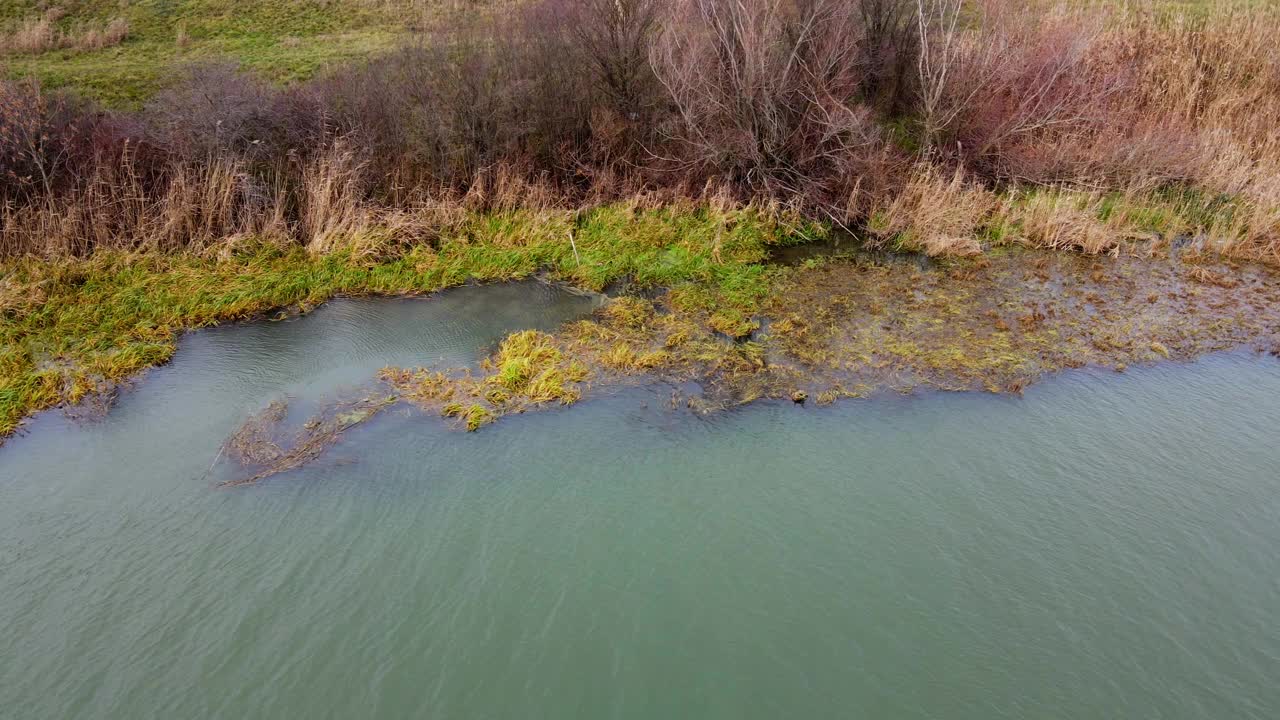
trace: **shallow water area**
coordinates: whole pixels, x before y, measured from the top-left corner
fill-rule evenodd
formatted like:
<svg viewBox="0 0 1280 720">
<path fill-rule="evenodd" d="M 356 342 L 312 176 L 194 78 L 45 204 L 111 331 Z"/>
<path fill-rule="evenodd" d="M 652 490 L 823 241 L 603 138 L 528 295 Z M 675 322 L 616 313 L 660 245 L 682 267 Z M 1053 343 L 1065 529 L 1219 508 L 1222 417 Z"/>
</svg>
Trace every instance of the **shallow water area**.
<svg viewBox="0 0 1280 720">
<path fill-rule="evenodd" d="M 189 334 L 171 365 L 150 371 L 98 422 L 80 423 L 46 412 L 0 449 L 0 702 L 5 717 L 725 717 L 1051 717 L 1274 718 L 1280 711 L 1280 482 L 1280 361 L 1238 352 L 1128 371 L 1074 371 L 1033 386 L 1022 396 L 946 392 L 842 402 L 825 408 L 768 402 L 706 417 L 668 407 L 669 388 L 635 388 L 565 410 L 517 416 L 470 435 L 403 407 L 352 429 L 317 462 L 246 488 L 216 489 L 230 469 L 215 461 L 223 441 L 246 416 L 283 397 L 303 409 L 366 390 L 382 365 L 467 365 L 512 329 L 552 327 L 591 311 L 595 301 L 534 283 L 453 290 L 428 299 L 334 301 L 299 319 L 223 327 Z"/>
</svg>

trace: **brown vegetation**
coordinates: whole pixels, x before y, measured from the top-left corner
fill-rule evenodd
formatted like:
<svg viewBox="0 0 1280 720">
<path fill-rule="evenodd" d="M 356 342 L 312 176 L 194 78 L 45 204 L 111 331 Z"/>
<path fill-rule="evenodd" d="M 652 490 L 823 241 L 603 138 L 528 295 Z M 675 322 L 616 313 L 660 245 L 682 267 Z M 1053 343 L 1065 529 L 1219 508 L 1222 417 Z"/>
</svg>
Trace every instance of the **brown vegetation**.
<svg viewBox="0 0 1280 720">
<path fill-rule="evenodd" d="M 285 424 L 288 414 L 288 407 L 283 401 L 274 401 L 261 411 L 251 416 L 233 433 L 224 446 L 224 450 L 243 467 L 253 469 L 250 474 L 221 483 L 219 487 L 233 487 L 253 484 L 274 475 L 298 468 L 315 460 L 340 439 L 346 431 L 380 413 L 395 401 L 394 396 L 343 401 L 327 407 L 306 422 L 293 438 L 288 438 Z"/>
<path fill-rule="evenodd" d="M 118 45 L 129 36 L 129 24 L 124 18 L 115 18 L 102 27 L 79 27 L 68 30 L 59 29 L 56 23 L 62 17 L 62 10 L 52 10 L 39 17 L 25 19 L 9 33 L 0 34 L 0 54 L 11 53 L 37 54 L 59 49 L 73 49 L 79 51 L 97 50 Z"/>
<path fill-rule="evenodd" d="M 1275 262 L 1280 257 L 1280 57 L 1271 36 L 1280 17 L 1270 8 L 1223 9 L 1192 18 L 1087 4 L 1031 13 L 1010 0 L 749 0 L 538 0 L 498 16 L 450 24 L 413 47 L 282 90 L 226 65 L 194 67 L 137 113 L 102 112 L 28 83 L 0 83 L 0 256 L 90 254 L 95 248 L 198 249 L 225 237 L 262 235 L 323 250 L 388 225 L 397 238 L 429 237 L 432 214 L 446 207 L 582 206 L 645 192 L 667 197 L 702 197 L 711 189 L 739 200 L 779 200 L 815 218 L 869 233 L 877 240 L 940 254 L 972 254 L 1002 239 L 1097 253 L 1115 248 L 1116 236 L 1196 234 L 1206 249 Z M 1113 214 L 1116 196 L 1133 212 Z M 1153 224 L 1144 204 L 1166 216 Z"/>
</svg>

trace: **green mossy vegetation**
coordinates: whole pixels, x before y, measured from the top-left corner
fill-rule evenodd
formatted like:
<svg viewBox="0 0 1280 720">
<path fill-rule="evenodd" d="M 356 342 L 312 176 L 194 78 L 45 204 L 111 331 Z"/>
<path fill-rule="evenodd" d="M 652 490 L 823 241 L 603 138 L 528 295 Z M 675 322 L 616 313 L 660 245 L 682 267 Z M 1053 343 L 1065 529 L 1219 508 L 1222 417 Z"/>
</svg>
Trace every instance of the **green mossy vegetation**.
<svg viewBox="0 0 1280 720">
<path fill-rule="evenodd" d="M 379 376 L 402 399 L 457 419 L 471 431 L 510 414 L 575 403 L 595 386 L 654 381 L 695 382 L 700 390 L 681 400 L 696 411 L 709 411 L 770 398 L 827 405 L 838 399 L 888 391 L 907 393 L 923 388 L 1017 393 L 1045 374 L 1082 366 L 1124 368 L 1138 364 L 1193 358 L 1203 353 L 1245 346 L 1280 353 L 1280 288 L 1266 267 L 1229 266 L 1203 257 L 1177 259 L 1129 254 L 1105 258 L 1009 246 L 982 257 L 934 260 L 923 266 L 910 259 L 862 253 L 769 270 L 767 295 L 751 314 L 762 326 L 748 338 L 728 338 L 717 325 L 717 308 L 682 306 L 683 298 L 700 293 L 700 285 L 650 299 L 624 296 L 612 299 L 587 319 L 569 323 L 552 333 L 523 331 L 512 334 L 477 369 L 385 368 Z M 482 423 L 469 422 L 476 407 L 484 410 Z"/>
<path fill-rule="evenodd" d="M 345 251 L 316 256 L 300 248 L 246 243 L 210 255 L 103 252 L 89 258 L 51 261 L 28 259 L 0 265 L 0 436 L 10 434 L 29 413 L 63 403 L 73 403 L 172 357 L 182 330 L 257 317 L 271 310 L 294 307 L 306 310 L 337 294 L 425 294 L 471 281 L 490 282 L 524 278 L 540 271 L 583 288 L 598 290 L 624 278 L 643 286 L 675 288 L 686 307 L 749 318 L 767 294 L 772 271 L 761 264 L 771 245 L 801 242 L 825 230 L 760 208 L 720 209 L 691 205 L 651 210 L 615 204 L 583 212 L 531 211 L 470 216 L 443 231 L 435 243 L 386 248 L 377 258 Z M 552 392 L 549 381 L 534 393 Z"/>
</svg>

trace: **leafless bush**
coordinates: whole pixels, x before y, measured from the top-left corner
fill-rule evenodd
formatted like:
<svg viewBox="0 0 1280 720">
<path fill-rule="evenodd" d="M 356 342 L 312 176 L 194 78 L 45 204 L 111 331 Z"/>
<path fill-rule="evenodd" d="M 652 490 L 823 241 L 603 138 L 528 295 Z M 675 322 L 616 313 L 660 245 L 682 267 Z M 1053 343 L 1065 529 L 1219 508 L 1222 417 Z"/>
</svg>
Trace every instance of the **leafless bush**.
<svg viewBox="0 0 1280 720">
<path fill-rule="evenodd" d="M 151 138 L 177 156 L 194 159 L 211 158 L 221 155 L 262 155 L 273 149 L 262 145 L 274 135 L 273 107 L 279 94 L 277 90 L 250 74 L 226 63 L 197 65 L 188 68 L 182 78 L 151 100 L 146 107 L 146 116 Z"/>
<path fill-rule="evenodd" d="M 1100 126 L 1099 115 L 1120 100 L 1132 81 L 1132 74 L 1100 61 L 1104 20 L 1096 13 L 1059 8 L 1047 14 L 1027 14 L 1002 1 L 984 3 L 975 28 L 960 25 L 961 5 L 957 0 L 918 0 L 921 9 L 920 30 L 923 44 L 919 62 L 923 132 L 927 147 L 958 154 L 971 167 L 1003 179 L 1018 179 L 1023 173 L 1016 163 L 1007 162 L 1029 147 L 1067 145 Z M 1035 177 L 1041 181 L 1061 178 Z"/>
<path fill-rule="evenodd" d="M 1094 251 L 1106 250 L 1115 231 L 1093 221 L 1108 190 L 1136 199 L 1167 191 L 1186 193 L 1197 231 L 1232 253 L 1280 260 L 1280 53 L 1272 36 L 1280 18 L 1275 11 L 1215 12 L 1192 22 L 1079 3 L 1038 13 L 1013 0 L 603 0 L 531 0 L 502 15 L 458 12 L 407 47 L 284 89 L 227 64 L 191 67 L 139 112 L 107 112 L 27 83 L 0 82 L 0 202 L 4 215 L 2 254 L 92 251 L 95 247 L 208 248 L 220 237 L 260 234 L 325 251 L 359 234 L 363 253 L 427 235 L 445 208 L 561 207 L 634 196 L 651 203 L 725 196 L 782 203 L 819 217 L 941 254 L 967 253 L 996 190 L 1039 186 L 1048 197 L 1016 207 L 1030 243 Z M 35 45 L 65 42 L 53 17 L 26 28 Z M 120 24 L 84 41 L 85 46 L 118 42 L 128 31 Z"/>
<path fill-rule="evenodd" d="M 863 41 L 861 45 L 863 76 L 863 96 L 891 117 L 903 115 L 914 111 L 913 102 L 917 87 L 917 80 L 913 71 L 919 57 L 920 47 L 916 16 L 918 9 L 910 0 L 857 0 L 856 4 L 863 29 Z"/>
<path fill-rule="evenodd" d="M 805 192 L 829 196 L 840 194 L 829 171 L 848 159 L 873 152 L 880 142 L 870 107 L 862 101 L 865 32 L 856 5 L 835 0 L 761 0 L 726 4 L 711 0 L 676 0 L 654 51 L 654 66 L 677 111 L 667 130 L 673 142 L 668 159 L 686 173 L 716 177 L 748 191 L 773 196 L 795 196 Z"/>
<path fill-rule="evenodd" d="M 0 80 L 0 199 L 16 200 L 57 191 L 74 171 L 79 169 L 88 144 L 91 140 L 97 120 L 83 105 L 65 94 L 44 92 L 37 83 Z"/>
</svg>

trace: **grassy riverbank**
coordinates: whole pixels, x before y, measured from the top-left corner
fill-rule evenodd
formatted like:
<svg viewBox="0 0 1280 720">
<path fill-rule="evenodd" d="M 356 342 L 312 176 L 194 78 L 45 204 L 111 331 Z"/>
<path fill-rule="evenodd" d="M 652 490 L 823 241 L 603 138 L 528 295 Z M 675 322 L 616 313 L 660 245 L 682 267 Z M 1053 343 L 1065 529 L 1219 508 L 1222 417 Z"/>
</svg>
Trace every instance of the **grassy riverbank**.
<svg viewBox="0 0 1280 720">
<path fill-rule="evenodd" d="M 523 406 L 568 397 L 568 391 L 544 392 L 533 377 L 587 379 L 578 368 L 601 370 L 595 377 L 641 373 L 717 378 L 735 398 L 804 394 L 832 398 L 865 381 L 838 378 L 838 370 L 873 356 L 904 362 L 913 351 L 933 359 L 927 383 L 945 387 L 1018 388 L 1042 372 L 1078 364 L 1123 364 L 1158 358 L 1150 348 L 1184 347 L 1168 327 L 1122 345 L 1141 353 L 1066 353 L 1066 332 L 1018 335 L 1025 344 L 1014 354 L 1004 341 L 980 343 L 997 307 L 986 304 L 997 294 L 1004 304 L 1072 305 L 1049 314 L 1071 318 L 1072 333 L 1114 333 L 1123 316 L 1115 311 L 1131 303 L 1144 312 L 1159 307 L 1166 318 L 1203 326 L 1183 357 L 1263 336 L 1223 332 L 1222 313 L 1237 306 L 1258 317 L 1255 299 L 1235 296 L 1240 285 L 1266 287 L 1268 272 L 1223 263 L 1203 241 L 1181 249 L 1181 261 L 1168 260 L 1172 238 L 1190 224 L 1231 215 L 1198 202 L 1136 204 L 1132 198 L 1038 193 L 977 200 L 978 214 L 938 217 L 924 207 L 895 209 L 861 244 L 926 255 L 937 242 L 964 242 L 974 249 L 922 275 L 891 266 L 869 273 L 865 265 L 817 259 L 791 269 L 765 262 L 775 247 L 823 241 L 832 230 L 788 210 L 710 202 L 615 203 L 588 210 L 458 211 L 426 237 L 399 243 L 395 232 L 369 227 L 322 250 L 260 239 L 231 239 L 193 251 L 170 252 L 100 250 L 88 258 L 26 258 L 0 263 L 0 433 L 9 434 L 32 411 L 101 395 L 142 369 L 168 361 L 181 331 L 290 308 L 306 310 L 337 294 L 423 294 L 464 283 L 515 280 L 538 272 L 595 292 L 617 281 L 670 290 L 656 306 L 617 304 L 597 321 L 506 348 L 491 364 L 497 377 L 509 364 L 530 365 L 554 356 L 554 364 L 496 381 L 453 387 L 435 370 L 387 375 L 404 395 L 430 401 L 466 396 L 472 400 L 506 396 L 509 401 L 460 407 L 486 421 Z M 962 305 L 916 306 L 905 328 L 979 324 L 961 335 L 925 337 L 913 331 L 878 339 L 840 340 L 854 323 L 872 323 L 954 272 L 944 297 L 965 297 Z M 1086 295 L 1113 298 L 1105 314 L 1064 289 L 1062 298 L 1044 297 L 1005 282 L 978 288 L 991 260 L 1000 262 L 1001 275 L 1044 284 L 1046 255 L 1007 254 L 1015 248 L 1081 252 L 1052 262 L 1075 269 Z M 1217 293 L 1214 317 L 1148 300 L 1186 293 L 1187 273 L 1195 273 L 1192 294 Z M 856 312 L 833 298 L 856 292 Z M 1001 309 L 998 327 L 1018 324 L 1018 318 Z M 788 356 L 765 372 L 767 351 Z M 1141 298 L 1131 275 L 1146 266 Z M 762 321 L 770 325 L 765 335 L 740 344 L 757 332 Z M 1136 257 L 1162 257 L 1142 267 Z"/>
<path fill-rule="evenodd" d="M 647 286 L 671 287 L 684 294 L 686 307 L 706 309 L 717 324 L 730 329 L 745 322 L 767 295 L 770 271 L 761 264 L 770 246 L 801 242 L 823 231 L 777 211 L 682 206 L 650 210 L 616 204 L 587 212 L 518 212 L 469 215 L 444 229 L 436 242 L 401 247 L 310 253 L 300 248 L 248 243 L 201 255 L 103 252 L 87 259 L 50 261 L 31 259 L 0 263 L 0 435 L 7 435 L 29 413 L 61 403 L 75 403 L 173 355 L 177 334 L 186 329 L 258 316 L 270 310 L 291 307 L 309 308 L 337 294 L 389 294 L 426 293 L 471 281 L 491 282 L 525 277 L 541 270 L 580 287 L 597 290 L 625 277 Z"/>
<path fill-rule="evenodd" d="M 831 231 L 778 208 L 708 204 L 612 204 L 585 211 L 467 212 L 439 230 L 434 240 L 398 245 L 378 233 L 323 253 L 259 240 L 229 241 L 200 253 L 100 252 L 85 259 L 25 259 L 0 263 L 0 434 L 12 433 L 27 415 L 50 406 L 107 398 L 118 383 L 173 356 L 178 335 L 187 329 L 313 307 L 338 294 L 415 295 L 465 283 L 511 280 L 541 272 L 584 289 L 601 290 L 616 282 L 667 290 L 656 299 L 618 298 L 595 317 L 548 333 L 516 333 L 473 373 L 448 368 L 388 369 L 381 375 L 396 397 L 454 416 L 472 430 L 512 412 L 577 401 L 594 385 L 657 379 L 700 382 L 703 394 L 680 400 L 707 409 L 768 397 L 825 402 L 882 390 L 910 391 L 918 387 L 1018 391 L 1045 373 L 1087 365 L 1117 368 L 1243 346 L 1280 350 L 1280 287 L 1274 269 L 1224 260 L 1205 247 L 1174 248 L 1158 237 L 1116 224 L 1116 202 L 1084 216 L 1106 230 L 1106 243 L 1089 253 L 1061 252 L 1036 238 L 1033 223 L 1007 209 L 1040 200 L 1006 204 L 970 230 L 983 240 L 981 255 L 926 261 L 927 254 L 869 256 L 863 248 L 887 242 L 874 236 L 791 266 L 771 263 L 768 255 L 784 246 L 823 241 Z M 922 249 L 909 233 L 888 241 L 895 247 Z M 1143 222 L 1182 223 L 1152 210 Z"/>
</svg>

